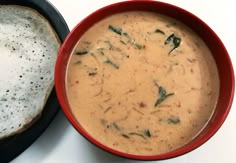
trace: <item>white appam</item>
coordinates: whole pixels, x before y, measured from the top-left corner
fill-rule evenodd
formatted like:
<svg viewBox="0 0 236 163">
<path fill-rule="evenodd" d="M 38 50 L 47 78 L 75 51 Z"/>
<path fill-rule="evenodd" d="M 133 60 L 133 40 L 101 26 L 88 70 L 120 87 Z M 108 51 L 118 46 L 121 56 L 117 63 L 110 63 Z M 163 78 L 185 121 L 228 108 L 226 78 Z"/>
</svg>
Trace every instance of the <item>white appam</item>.
<svg viewBox="0 0 236 163">
<path fill-rule="evenodd" d="M 46 101 L 54 85 L 54 68 L 57 55 L 60 45 L 60 41 L 47 20 L 36 11 L 30 8 L 12 5 L 0 5 L 0 139 L 23 131 L 29 127 L 40 115 L 44 107 Z"/>
</svg>

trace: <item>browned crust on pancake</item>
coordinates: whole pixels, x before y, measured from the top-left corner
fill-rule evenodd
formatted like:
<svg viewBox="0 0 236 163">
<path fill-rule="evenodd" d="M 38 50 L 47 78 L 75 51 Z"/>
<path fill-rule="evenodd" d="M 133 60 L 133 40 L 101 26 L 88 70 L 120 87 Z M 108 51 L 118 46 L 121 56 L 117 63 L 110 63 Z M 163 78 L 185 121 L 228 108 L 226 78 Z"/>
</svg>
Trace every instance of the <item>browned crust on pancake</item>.
<svg viewBox="0 0 236 163">
<path fill-rule="evenodd" d="M 47 19 L 43 16 L 35 9 L 25 6 L 15 5 L 10 4 L 10 5 L 5 4 L 3 5 L 0 4 L 0 8 L 1 6 L 5 7 L 3 6 L 9 6 L 21 8 L 32 11 L 33 12 L 41 18 L 48 24 L 49 24 L 50 27 L 56 38 L 58 43 L 61 44 L 61 42 L 58 35 L 48 20 L 49 19 Z"/>
</svg>

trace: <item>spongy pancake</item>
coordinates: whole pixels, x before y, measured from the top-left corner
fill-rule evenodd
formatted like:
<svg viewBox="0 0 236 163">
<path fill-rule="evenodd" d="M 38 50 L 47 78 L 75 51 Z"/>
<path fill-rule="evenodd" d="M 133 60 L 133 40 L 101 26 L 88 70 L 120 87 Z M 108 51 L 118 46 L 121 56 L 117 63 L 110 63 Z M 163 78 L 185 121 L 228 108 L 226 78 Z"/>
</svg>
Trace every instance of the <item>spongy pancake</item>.
<svg viewBox="0 0 236 163">
<path fill-rule="evenodd" d="M 44 107 L 46 101 L 53 87 L 53 83 L 54 67 L 58 51 L 60 44 L 54 31 L 46 19 L 32 9 L 18 6 L 8 5 L 0 5 L 0 138 L 6 137 L 24 130 L 31 124 L 34 119 L 40 115 Z"/>
</svg>

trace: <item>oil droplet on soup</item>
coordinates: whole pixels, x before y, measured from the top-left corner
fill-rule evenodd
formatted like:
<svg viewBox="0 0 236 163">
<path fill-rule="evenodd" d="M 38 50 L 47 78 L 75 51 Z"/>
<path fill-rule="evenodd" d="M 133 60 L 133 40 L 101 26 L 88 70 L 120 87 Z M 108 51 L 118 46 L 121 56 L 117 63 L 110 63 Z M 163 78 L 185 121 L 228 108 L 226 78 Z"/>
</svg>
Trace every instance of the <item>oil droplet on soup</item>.
<svg viewBox="0 0 236 163">
<path fill-rule="evenodd" d="M 67 69 L 66 84 L 66 89 L 69 102 L 72 111 L 78 121 L 90 135 L 107 146 L 120 151 L 133 154 L 146 155 L 150 155 L 159 154 L 172 151 L 184 145 L 194 138 L 204 128 L 214 111 L 219 92 L 219 80 L 217 68 L 209 49 L 201 39 L 191 30 L 183 24 L 178 21 L 168 17 L 154 13 L 153 12 L 128 12 L 116 14 L 106 18 L 90 28 L 77 43 L 71 55 Z"/>
</svg>

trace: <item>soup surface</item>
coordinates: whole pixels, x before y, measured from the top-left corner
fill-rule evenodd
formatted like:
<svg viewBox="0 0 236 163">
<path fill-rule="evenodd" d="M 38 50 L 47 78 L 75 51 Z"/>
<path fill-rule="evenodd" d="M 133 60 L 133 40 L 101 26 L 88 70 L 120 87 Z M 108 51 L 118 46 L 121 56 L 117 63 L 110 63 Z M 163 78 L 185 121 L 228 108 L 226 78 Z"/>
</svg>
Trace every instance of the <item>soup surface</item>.
<svg viewBox="0 0 236 163">
<path fill-rule="evenodd" d="M 119 151 L 126 152 L 133 154 L 148 155 L 159 154 L 175 150 L 192 140 L 205 126 L 213 113 L 217 101 L 219 90 L 219 80 L 216 65 L 211 55 L 210 51 L 205 44 L 196 34 L 183 24 L 171 18 L 151 12 L 133 11 L 113 15 L 104 19 L 93 26 L 88 30 L 78 42 L 71 55 L 68 66 L 66 80 L 66 88 L 69 104 L 74 115 L 83 128 L 94 138 L 108 146 Z"/>
</svg>

